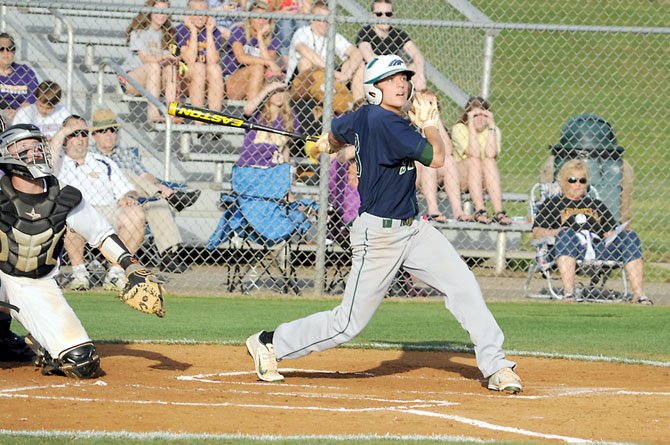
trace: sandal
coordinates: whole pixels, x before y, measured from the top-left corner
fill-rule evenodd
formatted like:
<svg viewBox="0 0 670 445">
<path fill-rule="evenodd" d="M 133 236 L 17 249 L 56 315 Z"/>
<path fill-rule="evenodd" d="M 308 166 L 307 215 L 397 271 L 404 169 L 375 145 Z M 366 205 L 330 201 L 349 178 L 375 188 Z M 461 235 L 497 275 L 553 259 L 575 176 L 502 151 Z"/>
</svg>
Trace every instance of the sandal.
<svg viewBox="0 0 670 445">
<path fill-rule="evenodd" d="M 511 224 L 511 220 L 504 210 L 496 213 L 493 218 L 492 221 L 501 225 L 509 225 Z"/>
<path fill-rule="evenodd" d="M 490 224 L 491 220 L 486 210 L 484 209 L 480 209 L 475 212 L 474 217 L 474 221 L 478 223 L 485 224 Z"/>
<path fill-rule="evenodd" d="M 474 222 L 474 218 L 471 215 L 463 213 L 457 217 L 456 216 L 456 221 L 461 222 Z"/>
<path fill-rule="evenodd" d="M 424 220 L 429 221 L 444 223 L 448 222 L 447 221 L 447 217 L 440 213 L 434 214 L 430 214 L 424 213 L 423 218 Z"/>
<path fill-rule="evenodd" d="M 654 305 L 653 301 L 649 299 L 649 298 L 645 296 L 640 296 L 635 303 L 638 304 L 643 305 L 652 306 Z"/>
</svg>

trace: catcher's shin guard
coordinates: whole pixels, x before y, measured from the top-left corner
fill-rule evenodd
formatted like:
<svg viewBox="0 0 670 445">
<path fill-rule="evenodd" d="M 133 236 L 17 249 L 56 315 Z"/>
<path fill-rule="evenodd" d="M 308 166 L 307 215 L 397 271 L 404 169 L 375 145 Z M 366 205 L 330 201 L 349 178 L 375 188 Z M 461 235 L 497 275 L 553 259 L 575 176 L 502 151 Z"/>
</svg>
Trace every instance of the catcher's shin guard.
<svg viewBox="0 0 670 445">
<path fill-rule="evenodd" d="M 100 358 L 93 343 L 87 343 L 79 345 L 61 353 L 59 361 L 59 370 L 68 377 L 81 379 L 85 379 L 97 377 L 100 366 Z"/>
<path fill-rule="evenodd" d="M 41 368 L 42 375 L 62 374 L 70 378 L 85 379 L 97 377 L 100 366 L 100 358 L 93 343 L 85 343 L 69 349 L 63 352 L 60 359 L 54 359 L 50 355 L 30 334 L 27 338 L 30 348 L 35 352 L 34 365 Z"/>
</svg>

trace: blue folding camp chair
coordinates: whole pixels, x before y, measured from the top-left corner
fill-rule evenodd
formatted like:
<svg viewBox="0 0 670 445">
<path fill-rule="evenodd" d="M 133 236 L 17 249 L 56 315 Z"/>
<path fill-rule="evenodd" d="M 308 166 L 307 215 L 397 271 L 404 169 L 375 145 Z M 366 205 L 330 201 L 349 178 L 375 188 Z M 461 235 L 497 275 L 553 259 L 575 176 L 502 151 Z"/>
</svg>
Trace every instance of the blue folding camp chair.
<svg viewBox="0 0 670 445">
<path fill-rule="evenodd" d="M 281 272 L 281 288 L 286 294 L 290 288 L 298 295 L 299 289 L 291 259 L 291 250 L 290 241 L 297 240 L 312 226 L 307 216 L 317 205 L 311 200 L 296 202 L 288 202 L 287 198 L 291 184 L 290 164 L 285 163 L 270 168 L 234 166 L 232 172 L 232 193 L 221 193 L 221 205 L 224 211 L 218 226 L 209 238 L 207 248 L 213 250 L 226 241 L 230 241 L 229 246 L 233 253 L 231 260 L 228 262 L 227 289 L 231 292 L 238 288 L 247 294 L 252 288 L 260 288 L 265 282 L 264 277 L 269 276 L 271 283 L 270 287 L 276 286 L 278 280 L 271 275 L 275 269 Z"/>
</svg>

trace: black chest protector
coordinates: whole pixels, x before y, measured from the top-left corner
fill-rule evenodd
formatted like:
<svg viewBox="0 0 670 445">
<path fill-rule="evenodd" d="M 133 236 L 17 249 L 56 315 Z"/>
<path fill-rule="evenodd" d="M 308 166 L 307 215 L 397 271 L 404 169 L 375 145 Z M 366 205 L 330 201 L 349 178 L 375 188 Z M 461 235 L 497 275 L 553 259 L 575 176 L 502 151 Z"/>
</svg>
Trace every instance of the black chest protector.
<svg viewBox="0 0 670 445">
<path fill-rule="evenodd" d="M 26 199 L 26 195 L 16 192 L 9 176 L 5 175 L 0 180 L 0 270 L 12 276 L 38 278 L 45 276 L 58 264 L 58 259 L 63 247 L 63 241 L 66 228 L 66 220 L 68 213 L 82 201 L 80 190 L 67 185 L 61 189 L 57 179 L 52 176 L 45 178 L 48 191 L 37 200 Z"/>
</svg>

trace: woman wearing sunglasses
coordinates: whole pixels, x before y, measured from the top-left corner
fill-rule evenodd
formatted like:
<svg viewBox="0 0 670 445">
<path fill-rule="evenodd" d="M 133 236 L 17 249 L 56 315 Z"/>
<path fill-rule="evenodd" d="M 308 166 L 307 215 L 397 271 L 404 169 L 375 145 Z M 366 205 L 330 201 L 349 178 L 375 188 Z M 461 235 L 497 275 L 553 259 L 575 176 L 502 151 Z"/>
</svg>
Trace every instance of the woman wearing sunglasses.
<svg viewBox="0 0 670 445">
<path fill-rule="evenodd" d="M 632 302 L 645 305 L 653 305 L 652 301 L 645 296 L 643 282 L 643 263 L 641 243 L 637 233 L 631 230 L 624 230 L 616 233 L 616 220 L 602 201 L 587 196 L 589 184 L 588 165 L 583 160 L 572 160 L 565 163 L 558 173 L 557 177 L 561 190 L 560 194 L 549 199 L 539 207 L 533 226 L 533 238 L 556 237 L 555 245 L 550 252 L 550 258 L 555 258 L 563 286 L 563 300 L 574 301 L 576 266 L 577 260 L 608 260 L 622 263 L 630 282 L 633 294 Z M 609 237 L 611 242 L 605 242 Z"/>
<path fill-rule="evenodd" d="M 475 209 L 474 220 L 480 223 L 487 224 L 492 222 L 504 225 L 509 225 L 511 221 L 502 207 L 502 193 L 500 175 L 497 164 L 497 158 L 501 149 L 501 131 L 495 124 L 490 102 L 481 97 L 471 97 L 466 104 L 464 112 L 452 129 L 451 134 L 453 145 L 453 155 L 458 169 L 461 192 L 469 192 Z M 487 192 L 495 215 L 490 219 L 484 201 L 484 192 Z"/>
<path fill-rule="evenodd" d="M 18 109 L 23 106 L 35 103 L 35 98 L 34 93 L 39 83 L 36 74 L 32 68 L 25 64 L 20 64 L 15 61 L 16 46 L 13 37 L 7 33 L 0 33 L 0 112 L 3 116 L 6 122 L 12 122 Z"/>
<path fill-rule="evenodd" d="M 416 91 L 423 91 L 426 87 L 424 63 L 424 57 L 419 49 L 406 32 L 389 24 L 376 23 L 371 26 L 365 26 L 358 32 L 355 42 L 364 57 L 366 64 L 379 55 L 396 55 L 411 61 L 407 66 L 416 73 L 412 79 Z M 373 0 L 371 6 L 371 17 L 375 19 L 389 19 L 393 17 L 393 8 L 391 0 Z"/>
</svg>

